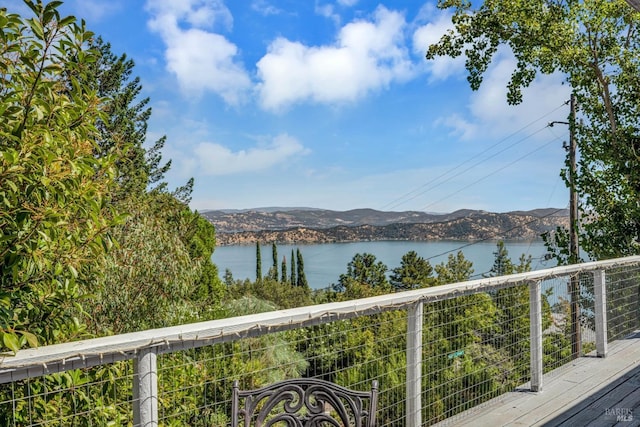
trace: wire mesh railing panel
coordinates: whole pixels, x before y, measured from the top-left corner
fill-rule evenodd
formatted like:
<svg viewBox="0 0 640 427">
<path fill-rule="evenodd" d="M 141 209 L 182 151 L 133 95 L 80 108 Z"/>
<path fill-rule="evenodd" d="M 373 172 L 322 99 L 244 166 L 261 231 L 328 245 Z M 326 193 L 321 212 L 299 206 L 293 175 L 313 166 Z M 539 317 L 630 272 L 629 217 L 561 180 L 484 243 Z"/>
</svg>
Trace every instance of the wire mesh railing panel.
<svg viewBox="0 0 640 427">
<path fill-rule="evenodd" d="M 556 277 L 545 280 L 541 283 L 542 305 L 542 326 L 543 336 L 542 340 L 543 354 L 543 372 L 546 373 L 562 366 L 572 360 L 571 321 L 571 277 Z"/>
<path fill-rule="evenodd" d="M 0 425 L 15 427 L 62 426 L 104 426 L 109 425 L 118 426 L 131 424 L 133 416 L 132 405 L 132 391 L 133 377 L 132 362 L 118 362 L 118 363 L 87 369 L 78 369 L 31 379 L 0 385 Z"/>
<path fill-rule="evenodd" d="M 639 297 L 640 289 L 640 266 L 628 266 L 619 268 L 612 269 L 606 272 L 607 323 L 608 328 L 608 340 L 611 341 L 623 338 L 640 328 L 640 301 Z"/>
<path fill-rule="evenodd" d="M 428 304 L 425 308 L 425 321 L 423 343 L 424 362 L 423 369 L 423 424 L 429 425 L 452 416 L 511 390 L 528 380 L 529 364 L 529 287 L 525 284 L 486 293 L 481 293 Z"/>
<path fill-rule="evenodd" d="M 298 342 L 298 349 L 304 356 L 308 364 L 304 376 L 324 379 L 352 389 L 369 390 L 373 380 L 377 380 L 379 384 L 377 419 L 377 425 L 382 426 L 405 425 L 406 407 L 406 349 L 407 315 L 405 310 L 386 312 L 370 316 L 363 316 L 347 321 L 334 322 L 301 330 L 301 338 Z"/>
<path fill-rule="evenodd" d="M 574 284 L 577 280 L 578 285 L 577 298 L 579 310 L 578 324 L 579 324 L 580 356 L 588 354 L 595 350 L 596 342 L 595 306 L 594 285 L 594 275 L 592 271 L 588 273 L 580 273 L 574 276 Z"/>
<path fill-rule="evenodd" d="M 158 417 L 161 425 L 182 426 L 222 426 L 228 424 L 231 393 L 231 384 L 225 367 L 234 366 L 243 355 L 239 352 L 234 355 L 234 344 L 225 344 L 223 345 L 206 347 L 162 355 L 158 356 Z"/>
<path fill-rule="evenodd" d="M 234 341 L 229 343 L 163 355 L 158 360 L 159 417 L 161 424 L 176 426 L 219 426 L 230 425 L 232 383 L 238 379 L 240 389 L 249 390 L 259 388 L 282 380 L 301 377 L 321 378 L 352 389 L 365 391 L 370 390 L 373 379 L 379 381 L 377 418 L 379 426 L 404 425 L 405 412 L 404 408 L 406 375 L 406 312 L 392 311 L 358 318 Z"/>
<path fill-rule="evenodd" d="M 242 390 L 253 390 L 285 379 L 309 377 L 327 380 L 350 389 L 368 391 L 374 379 L 379 383 L 377 418 L 379 426 L 399 426 L 419 422 L 430 425 L 449 418 L 522 386 L 537 390 L 543 372 L 552 371 L 593 350 L 597 340 L 599 353 L 606 345 L 600 319 L 607 315 L 608 342 L 623 338 L 640 328 L 640 257 L 542 271 L 448 285 L 353 300 L 181 326 L 24 351 L 0 364 L 0 405 L 0 426 L 127 426 L 148 415 L 162 426 L 230 426 L 231 418 L 232 383 L 237 379 Z M 606 310 L 603 315 L 601 271 L 605 270 Z"/>
</svg>

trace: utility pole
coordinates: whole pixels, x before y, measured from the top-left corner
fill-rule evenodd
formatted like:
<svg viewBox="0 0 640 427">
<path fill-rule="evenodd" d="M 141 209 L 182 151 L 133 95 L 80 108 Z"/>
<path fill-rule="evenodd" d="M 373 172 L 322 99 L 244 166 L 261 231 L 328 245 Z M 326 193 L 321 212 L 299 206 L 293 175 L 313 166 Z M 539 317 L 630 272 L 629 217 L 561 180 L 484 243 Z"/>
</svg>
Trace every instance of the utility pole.
<svg viewBox="0 0 640 427">
<path fill-rule="evenodd" d="M 557 123 L 569 125 L 570 137 L 568 150 L 569 160 L 569 180 L 570 192 L 569 215 L 569 264 L 574 264 L 579 261 L 578 224 L 578 200 L 577 193 L 575 189 L 577 171 L 576 160 L 577 145 L 575 138 L 576 102 L 573 92 L 570 98 L 570 111 L 569 122 L 559 121 L 552 121 L 547 125 L 551 127 Z M 576 358 L 580 356 L 582 350 L 581 341 L 580 310 L 580 285 L 578 276 L 575 275 L 570 278 L 569 290 L 570 296 L 570 311 L 572 351 L 572 358 Z"/>
<path fill-rule="evenodd" d="M 570 202 L 570 210 L 569 214 L 570 228 L 570 258 L 569 263 L 574 264 L 578 262 L 579 258 L 578 233 L 578 202 L 577 193 L 575 189 L 575 181 L 577 172 L 576 159 L 576 154 L 577 150 L 574 132 L 576 111 L 576 105 L 575 96 L 571 93 L 570 104 L 570 118 L 569 123 L 570 129 L 569 152 L 569 162 Z"/>
<path fill-rule="evenodd" d="M 578 228 L 578 200 L 575 187 L 577 170 L 576 163 L 576 142 L 574 133 L 576 116 L 576 103 L 574 94 L 572 92 L 570 100 L 570 138 L 569 145 L 570 201 L 570 216 L 569 220 L 570 224 L 570 264 L 578 263 L 579 259 Z M 570 279 L 571 308 L 572 358 L 579 358 L 582 350 L 581 339 L 580 308 L 579 300 L 580 298 L 580 284 L 578 275 L 573 275 Z"/>
</svg>

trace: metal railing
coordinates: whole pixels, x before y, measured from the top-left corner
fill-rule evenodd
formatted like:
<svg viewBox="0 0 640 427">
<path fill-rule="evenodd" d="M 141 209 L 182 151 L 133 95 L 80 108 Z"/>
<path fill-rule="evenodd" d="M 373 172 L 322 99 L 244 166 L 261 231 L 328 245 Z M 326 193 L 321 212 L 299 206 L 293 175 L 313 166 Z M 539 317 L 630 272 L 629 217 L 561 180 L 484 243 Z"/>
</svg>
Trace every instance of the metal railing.
<svg viewBox="0 0 640 427">
<path fill-rule="evenodd" d="M 351 388 L 367 388 L 375 378 L 380 384 L 378 424 L 417 426 L 433 424 L 527 383 L 532 391 L 543 390 L 543 374 L 567 363 L 575 356 L 572 352 L 568 286 L 572 278 L 580 280 L 580 326 L 583 354 L 593 350 L 601 357 L 606 356 L 608 341 L 619 339 L 638 328 L 638 291 L 640 287 L 640 257 L 636 256 L 438 286 L 362 299 L 304 307 L 119 335 L 20 351 L 16 356 L 5 356 L 0 364 L 0 424 L 12 426 L 121 425 L 147 426 L 166 425 L 229 425 L 231 382 L 240 380 L 243 388 L 254 388 L 277 380 L 299 376 L 322 377 Z"/>
</svg>

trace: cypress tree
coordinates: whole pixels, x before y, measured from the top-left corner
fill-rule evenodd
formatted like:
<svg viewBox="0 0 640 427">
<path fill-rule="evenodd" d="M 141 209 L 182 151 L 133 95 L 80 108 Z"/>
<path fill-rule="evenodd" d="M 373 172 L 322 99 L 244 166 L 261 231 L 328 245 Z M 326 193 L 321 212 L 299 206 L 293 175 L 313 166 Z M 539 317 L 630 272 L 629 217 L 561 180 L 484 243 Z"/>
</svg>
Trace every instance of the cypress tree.
<svg viewBox="0 0 640 427">
<path fill-rule="evenodd" d="M 302 256 L 302 255 L 299 249 L 297 249 L 297 286 L 302 287 L 307 287 L 308 289 L 308 284 L 304 271 L 304 262 Z"/>
<path fill-rule="evenodd" d="M 262 275 L 261 255 L 260 246 L 259 242 L 256 242 L 256 283 L 261 283 Z"/>
<path fill-rule="evenodd" d="M 270 271 L 270 277 L 275 281 L 279 280 L 278 279 L 278 262 L 277 247 L 275 242 L 273 242 L 272 245 L 272 267 Z"/>
<path fill-rule="evenodd" d="M 297 285 L 296 278 L 296 260 L 294 256 L 294 251 L 292 248 L 291 253 L 291 277 L 290 282 L 292 286 L 296 286 Z"/>
<path fill-rule="evenodd" d="M 281 282 L 283 283 L 287 283 L 287 277 L 286 258 L 284 255 L 283 258 L 281 268 Z"/>
</svg>

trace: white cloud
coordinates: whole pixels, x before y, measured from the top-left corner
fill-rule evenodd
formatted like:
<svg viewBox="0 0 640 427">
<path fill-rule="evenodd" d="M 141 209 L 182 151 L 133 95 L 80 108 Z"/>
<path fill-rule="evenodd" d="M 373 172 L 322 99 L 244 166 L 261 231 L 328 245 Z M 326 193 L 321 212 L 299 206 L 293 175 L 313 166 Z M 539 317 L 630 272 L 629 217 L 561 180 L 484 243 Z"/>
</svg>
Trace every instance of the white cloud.
<svg viewBox="0 0 640 427">
<path fill-rule="evenodd" d="M 433 6 L 429 4 L 422 9 L 419 15 L 423 19 L 427 19 L 427 23 L 418 27 L 414 32 L 413 37 L 413 52 L 424 58 L 429 46 L 438 42 L 442 36 L 450 30 L 454 28 L 451 19 L 451 13 L 437 10 Z M 427 67 L 432 81 L 444 80 L 453 75 L 460 74 L 464 69 L 464 57 L 453 58 L 444 56 L 431 60 L 427 61 Z"/>
<path fill-rule="evenodd" d="M 471 140 L 478 137 L 501 138 L 518 133 L 520 138 L 532 136 L 552 120 L 564 120 L 568 113 L 568 107 L 563 109 L 563 103 L 570 97 L 570 88 L 563 84 L 564 78 L 560 73 L 538 76 L 530 86 L 523 90 L 523 102 L 518 105 L 509 105 L 506 98 L 507 84 L 516 64 L 512 55 L 502 53 L 496 57 L 486 73 L 482 84 L 479 90 L 471 93 L 466 113 L 437 118 L 433 125 L 452 128 L 451 134 L 463 140 Z M 543 133 L 539 136 L 546 139 L 549 134 Z"/>
<path fill-rule="evenodd" d="M 149 25 L 153 26 L 157 23 L 168 24 L 167 30 L 171 30 L 180 23 L 186 23 L 192 26 L 200 28 L 209 28 L 222 27 L 228 31 L 233 25 L 233 18 L 229 10 L 224 4 L 222 0 L 147 0 L 146 8 L 154 15 Z"/>
<path fill-rule="evenodd" d="M 343 5 L 341 6 L 351 7 L 357 4 L 359 0 L 338 0 L 338 4 Z"/>
<path fill-rule="evenodd" d="M 277 15 L 283 13 L 283 10 L 278 8 L 275 6 L 269 3 L 265 0 L 256 0 L 252 2 L 251 7 L 253 10 L 265 16 L 273 15 Z"/>
<path fill-rule="evenodd" d="M 207 175 L 226 175 L 250 172 L 256 172 L 271 168 L 276 165 L 288 162 L 291 157 L 309 152 L 296 139 L 286 134 L 281 134 L 274 138 L 269 144 L 256 146 L 247 150 L 242 150 L 235 152 L 219 144 L 206 142 L 197 145 L 194 150 L 200 172 Z"/>
<path fill-rule="evenodd" d="M 478 126 L 465 119 L 458 114 L 456 113 L 449 116 L 437 119 L 434 124 L 437 126 L 443 126 L 453 129 L 450 133 L 451 136 L 456 136 L 462 140 L 469 140 L 475 137 L 477 133 Z"/>
<path fill-rule="evenodd" d="M 336 25 L 340 25 L 341 21 L 341 18 L 339 14 L 334 11 L 334 6 L 330 4 L 320 5 L 316 4 L 315 9 L 315 13 L 321 16 L 331 19 Z"/>
<path fill-rule="evenodd" d="M 165 57 L 168 70 L 175 75 L 181 88 L 190 94 L 196 94 L 200 91 L 207 90 L 216 93 L 228 103 L 234 105 L 240 102 L 251 84 L 249 76 L 241 63 L 237 60 L 238 48 L 223 36 L 206 29 L 219 27 L 230 29 L 233 24 L 233 18 L 228 10 L 220 0 L 148 0 L 147 9 L 152 16 L 148 23 L 150 28 L 161 36 L 166 45 Z"/>
<path fill-rule="evenodd" d="M 304 100 L 322 103 L 330 103 L 354 101 L 373 91 L 386 87 L 393 82 L 407 80 L 413 76 L 414 70 L 404 43 L 403 31 L 406 25 L 404 18 L 400 13 L 378 6 L 372 21 L 355 21 L 344 26 L 340 31 L 335 44 L 330 46 L 311 47 L 283 38 L 279 38 L 272 42 L 268 49 L 268 53 L 257 63 L 258 75 L 262 82 L 258 85 L 262 106 L 267 109 L 276 110 Z"/>
<path fill-rule="evenodd" d="M 495 57 L 492 64 L 485 75 L 480 89 L 472 94 L 469 106 L 470 111 L 475 121 L 485 124 L 489 134 L 510 133 L 526 126 L 536 119 L 558 108 L 570 96 L 570 87 L 563 85 L 564 77 L 559 73 L 548 75 L 539 75 L 530 86 L 523 91 L 523 102 L 518 105 L 509 105 L 506 100 L 507 84 L 511 77 L 511 74 L 517 65 L 515 58 L 507 49 L 501 49 Z M 568 115 L 568 109 L 557 112 L 561 117 Z M 544 126 L 547 120 L 539 124 Z"/>
</svg>

